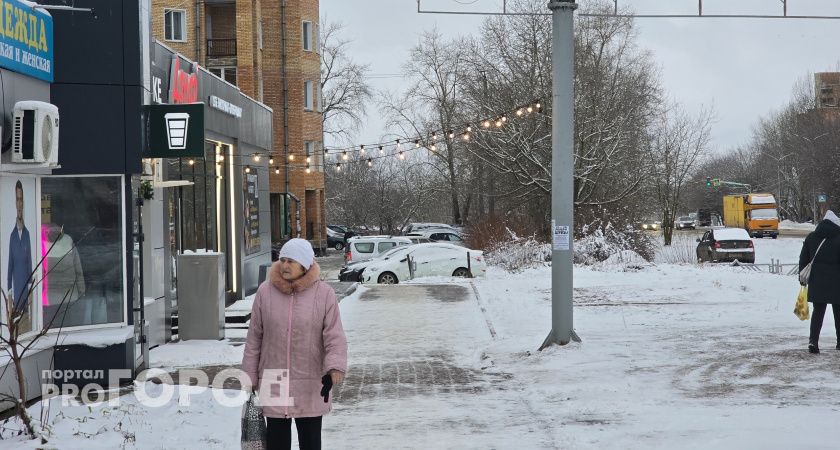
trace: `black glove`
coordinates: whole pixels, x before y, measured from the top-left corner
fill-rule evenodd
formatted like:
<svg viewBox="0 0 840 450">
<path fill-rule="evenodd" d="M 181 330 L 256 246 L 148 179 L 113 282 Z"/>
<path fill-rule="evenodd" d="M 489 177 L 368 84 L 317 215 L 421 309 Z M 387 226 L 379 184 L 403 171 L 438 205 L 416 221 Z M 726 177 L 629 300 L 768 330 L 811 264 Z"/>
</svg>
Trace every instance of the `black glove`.
<svg viewBox="0 0 840 450">
<path fill-rule="evenodd" d="M 331 375 L 327 374 L 322 377 L 322 388 L 319 394 L 324 397 L 324 401 L 326 404 L 329 400 L 329 393 L 333 385 Z"/>
</svg>

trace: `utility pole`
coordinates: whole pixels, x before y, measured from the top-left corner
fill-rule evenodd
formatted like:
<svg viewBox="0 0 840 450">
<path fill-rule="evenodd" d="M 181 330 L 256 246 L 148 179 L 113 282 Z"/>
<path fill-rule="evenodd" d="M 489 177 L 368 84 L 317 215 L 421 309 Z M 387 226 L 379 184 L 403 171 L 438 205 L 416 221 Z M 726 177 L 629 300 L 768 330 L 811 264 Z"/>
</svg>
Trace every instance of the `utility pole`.
<svg viewBox="0 0 840 450">
<path fill-rule="evenodd" d="M 565 345 L 572 341 L 581 342 L 573 328 L 573 236 L 574 112 L 574 11 L 578 5 L 573 1 L 550 0 L 548 7 L 552 13 L 552 89 L 553 93 L 552 112 L 552 221 L 551 225 L 552 243 L 552 328 L 539 350 L 554 345 Z"/>
</svg>

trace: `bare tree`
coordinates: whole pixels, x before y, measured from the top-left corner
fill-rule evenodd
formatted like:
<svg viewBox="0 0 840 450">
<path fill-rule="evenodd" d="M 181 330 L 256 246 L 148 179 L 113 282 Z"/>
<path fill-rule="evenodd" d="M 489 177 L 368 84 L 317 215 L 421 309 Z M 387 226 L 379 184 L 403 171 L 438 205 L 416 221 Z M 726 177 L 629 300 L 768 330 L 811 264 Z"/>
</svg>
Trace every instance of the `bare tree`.
<svg viewBox="0 0 840 450">
<path fill-rule="evenodd" d="M 649 153 L 650 165 L 649 179 L 654 183 L 654 188 L 662 213 L 662 221 L 665 245 L 671 245 L 676 211 L 681 207 L 686 183 L 689 182 L 693 173 L 708 151 L 711 127 L 712 113 L 707 110 L 701 111 L 696 117 L 692 117 L 677 105 L 668 110 L 663 111 L 652 132 L 653 136 Z"/>
<path fill-rule="evenodd" d="M 321 57 L 321 84 L 324 133 L 337 138 L 349 139 L 352 131 L 358 129 L 365 115 L 365 104 L 373 96 L 367 77 L 370 70 L 369 65 L 356 63 L 349 55 L 350 40 L 343 39 L 341 35 L 343 28 L 342 23 L 328 22 L 324 18 L 320 29 Z"/>
</svg>

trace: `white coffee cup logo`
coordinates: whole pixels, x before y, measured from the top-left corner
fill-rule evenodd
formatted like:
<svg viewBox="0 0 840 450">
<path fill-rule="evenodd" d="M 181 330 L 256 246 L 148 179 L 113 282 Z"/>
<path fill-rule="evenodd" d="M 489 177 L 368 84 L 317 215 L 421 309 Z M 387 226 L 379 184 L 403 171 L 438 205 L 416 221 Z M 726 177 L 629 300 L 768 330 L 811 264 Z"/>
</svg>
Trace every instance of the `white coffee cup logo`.
<svg viewBox="0 0 840 450">
<path fill-rule="evenodd" d="M 187 134 L 189 119 L 189 113 L 168 113 L 164 115 L 166 126 L 169 149 L 186 149 Z"/>
</svg>

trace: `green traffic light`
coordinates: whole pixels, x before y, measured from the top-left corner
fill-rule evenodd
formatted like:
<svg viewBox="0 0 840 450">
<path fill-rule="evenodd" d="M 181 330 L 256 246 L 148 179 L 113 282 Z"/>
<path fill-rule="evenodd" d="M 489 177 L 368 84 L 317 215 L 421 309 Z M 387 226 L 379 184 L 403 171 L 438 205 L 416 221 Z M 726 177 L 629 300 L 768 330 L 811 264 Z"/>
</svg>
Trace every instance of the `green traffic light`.
<svg viewBox="0 0 840 450">
<path fill-rule="evenodd" d="M 710 177 L 707 177 L 706 180 L 706 186 L 708 187 L 712 187 L 712 181 Z"/>
</svg>

